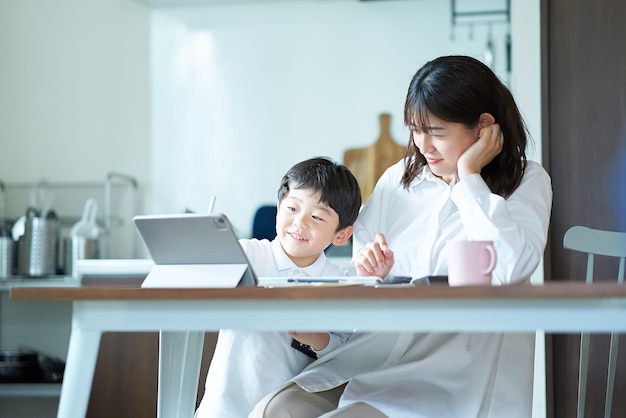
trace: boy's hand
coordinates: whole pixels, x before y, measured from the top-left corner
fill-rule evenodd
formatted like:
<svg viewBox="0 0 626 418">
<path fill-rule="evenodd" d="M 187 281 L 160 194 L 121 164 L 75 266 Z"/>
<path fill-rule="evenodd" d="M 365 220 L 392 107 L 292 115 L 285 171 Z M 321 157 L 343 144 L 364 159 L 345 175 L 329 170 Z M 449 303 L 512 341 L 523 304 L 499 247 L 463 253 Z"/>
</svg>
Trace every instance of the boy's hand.
<svg viewBox="0 0 626 418">
<path fill-rule="evenodd" d="M 364 248 L 360 249 L 354 260 L 356 271 L 359 276 L 377 276 L 384 279 L 389 273 L 394 264 L 394 254 L 388 247 L 385 236 L 381 233 L 378 233 L 373 242 L 367 244 Z"/>
<path fill-rule="evenodd" d="M 289 335 L 300 343 L 308 345 L 312 348 L 317 351 L 323 350 L 329 344 L 330 340 L 330 336 L 328 332 L 289 332 Z"/>
<path fill-rule="evenodd" d="M 468 148 L 459 158 L 457 162 L 457 169 L 459 180 L 471 174 L 480 174 L 482 168 L 492 161 L 502 150 L 503 142 L 503 136 L 499 124 L 495 123 L 480 130 L 478 140 Z"/>
</svg>

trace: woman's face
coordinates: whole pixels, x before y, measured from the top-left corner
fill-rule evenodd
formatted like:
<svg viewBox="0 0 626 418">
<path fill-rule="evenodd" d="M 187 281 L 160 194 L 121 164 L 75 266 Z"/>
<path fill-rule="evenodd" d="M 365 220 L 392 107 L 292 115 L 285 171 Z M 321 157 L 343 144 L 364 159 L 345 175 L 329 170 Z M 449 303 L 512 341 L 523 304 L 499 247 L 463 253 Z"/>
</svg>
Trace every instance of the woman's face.
<svg viewBox="0 0 626 418">
<path fill-rule="evenodd" d="M 428 126 L 416 127 L 410 127 L 412 139 L 419 151 L 425 158 L 432 172 L 449 184 L 457 176 L 457 162 L 460 156 L 473 144 L 477 141 L 479 132 L 478 124 L 475 128 L 470 129 L 466 128 L 464 124 L 444 121 L 428 113 Z"/>
</svg>

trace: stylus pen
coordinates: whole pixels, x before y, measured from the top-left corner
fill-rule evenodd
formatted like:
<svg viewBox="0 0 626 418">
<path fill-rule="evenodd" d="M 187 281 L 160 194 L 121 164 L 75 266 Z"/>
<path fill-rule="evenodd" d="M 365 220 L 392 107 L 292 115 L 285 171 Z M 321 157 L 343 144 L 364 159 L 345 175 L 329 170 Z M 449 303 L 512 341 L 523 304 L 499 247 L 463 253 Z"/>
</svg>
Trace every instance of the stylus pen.
<svg viewBox="0 0 626 418">
<path fill-rule="evenodd" d="M 317 279 L 296 278 L 289 278 L 288 277 L 287 282 L 292 283 L 338 283 L 341 281 L 337 279 L 323 279 L 315 278 Z"/>
<path fill-rule="evenodd" d="M 210 199 L 208 213 L 213 213 L 214 208 L 216 199 L 216 195 L 212 195 Z"/>
</svg>

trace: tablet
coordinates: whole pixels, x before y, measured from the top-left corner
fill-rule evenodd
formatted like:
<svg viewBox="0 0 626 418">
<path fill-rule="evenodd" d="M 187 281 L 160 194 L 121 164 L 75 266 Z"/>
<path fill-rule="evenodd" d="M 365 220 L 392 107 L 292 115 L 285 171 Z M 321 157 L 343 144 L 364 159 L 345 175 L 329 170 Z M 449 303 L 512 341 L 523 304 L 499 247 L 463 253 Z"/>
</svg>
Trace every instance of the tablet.
<svg viewBox="0 0 626 418">
<path fill-rule="evenodd" d="M 155 264 L 142 284 L 142 287 L 230 287 L 258 284 L 257 278 L 241 246 L 229 220 L 224 214 L 176 214 L 172 215 L 142 215 L 133 217 L 133 222 Z"/>
</svg>

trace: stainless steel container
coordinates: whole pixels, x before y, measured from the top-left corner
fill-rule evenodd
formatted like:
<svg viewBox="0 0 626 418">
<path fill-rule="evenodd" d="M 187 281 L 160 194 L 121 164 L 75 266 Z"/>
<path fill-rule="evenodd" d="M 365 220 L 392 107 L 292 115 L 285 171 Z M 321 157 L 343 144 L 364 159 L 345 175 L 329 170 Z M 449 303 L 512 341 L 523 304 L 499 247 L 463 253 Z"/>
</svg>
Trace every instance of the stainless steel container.
<svg viewBox="0 0 626 418">
<path fill-rule="evenodd" d="M 100 258 L 101 247 L 100 240 L 78 236 L 63 239 L 64 253 L 64 257 L 65 275 L 71 275 L 78 278 L 79 273 L 76 268 L 77 261 L 80 259 L 96 259 Z"/>
<path fill-rule="evenodd" d="M 12 238 L 8 236 L 0 236 L 0 279 L 5 279 L 11 276 L 13 271 L 14 259 L 14 242 Z"/>
<path fill-rule="evenodd" d="M 58 219 L 54 211 L 49 211 L 45 216 L 39 216 L 38 212 L 32 208 L 27 211 L 24 233 L 18 240 L 18 274 L 23 276 L 38 277 L 57 274 L 57 257 L 59 233 L 59 224 Z"/>
</svg>

